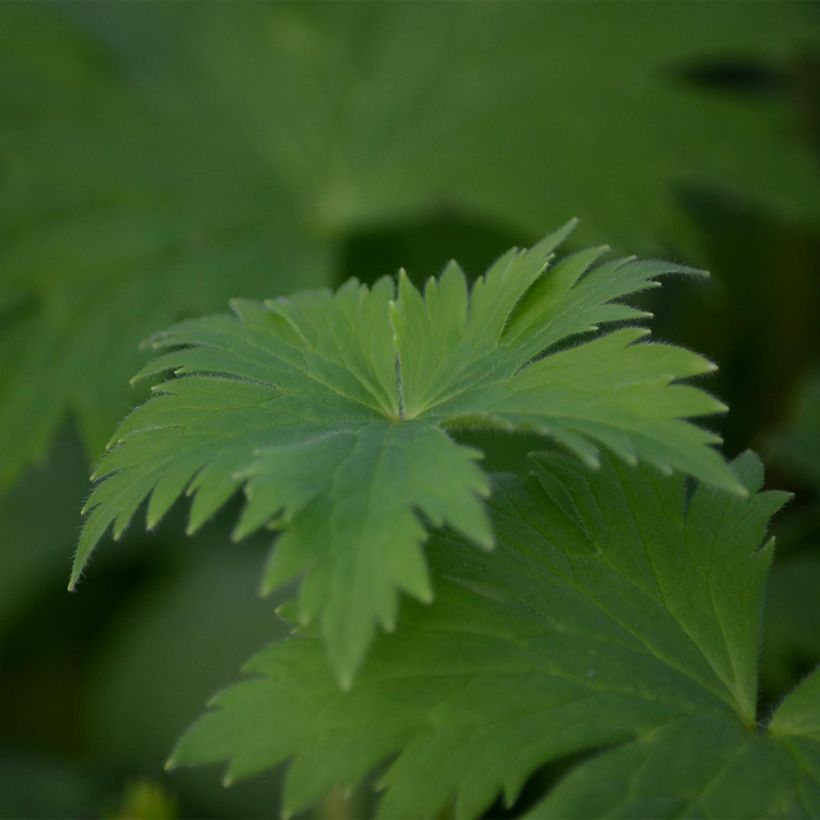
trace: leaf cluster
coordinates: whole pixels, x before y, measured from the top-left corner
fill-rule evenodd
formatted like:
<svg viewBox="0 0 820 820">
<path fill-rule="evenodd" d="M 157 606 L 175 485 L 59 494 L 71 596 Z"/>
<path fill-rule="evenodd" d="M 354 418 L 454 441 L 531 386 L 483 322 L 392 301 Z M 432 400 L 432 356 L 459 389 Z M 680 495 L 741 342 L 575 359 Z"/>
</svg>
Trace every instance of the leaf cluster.
<svg viewBox="0 0 820 820">
<path fill-rule="evenodd" d="M 189 531 L 195 531 L 241 489 L 244 499 L 234 534 L 237 539 L 264 528 L 278 532 L 263 578 L 265 591 L 299 580 L 298 598 L 284 609 L 295 635 L 258 654 L 246 668 L 251 678 L 225 691 L 180 742 L 170 765 L 228 761 L 226 783 L 290 761 L 282 809 L 302 812 L 336 785 L 351 789 L 381 766 L 382 816 L 435 816 L 451 804 L 458 816 L 478 816 L 501 794 L 512 806 L 530 775 L 546 763 L 581 756 L 531 810 L 532 816 L 816 816 L 820 810 L 820 681 L 815 671 L 768 716 L 758 715 L 758 656 L 763 592 L 774 549 L 765 528 L 788 494 L 762 491 L 763 465 L 750 453 L 728 466 L 712 446 L 719 440 L 691 420 L 726 408 L 686 380 L 714 369 L 705 359 L 681 348 L 645 341 L 644 314 L 621 301 L 667 273 L 698 273 L 678 265 L 632 258 L 605 259 L 602 247 L 557 258 L 554 251 L 575 225 L 571 222 L 529 249 L 509 251 L 470 287 L 454 261 L 420 291 L 405 276 L 263 302 L 234 300 L 232 313 L 181 322 L 151 339 L 158 355 L 136 378 L 166 377 L 120 426 L 98 468 L 71 580 L 75 583 L 94 547 L 109 528 L 118 537 L 145 501 L 152 528 L 182 494 L 190 496 Z M 537 455 L 531 478 L 487 477 L 477 464 L 479 453 L 457 442 L 463 428 L 536 432 L 563 450 Z M 400 591 L 415 599 L 398 609 Z"/>
<path fill-rule="evenodd" d="M 0 485 L 3 532 L 0 637 L 26 648 L 21 680 L 0 656 L 9 736 L 40 735 L 49 708 L 72 749 L 104 748 L 106 774 L 119 754 L 142 771 L 190 718 L 192 705 L 261 640 L 294 633 L 253 657 L 245 680 L 221 694 L 173 753 L 176 765 L 225 761 L 228 781 L 287 765 L 283 811 L 304 811 L 329 790 L 379 780 L 382 816 L 477 815 L 498 799 L 537 816 L 820 816 L 818 734 L 816 508 L 799 500 L 774 552 L 765 524 L 785 496 L 761 492 L 762 468 L 750 454 L 726 466 L 700 419 L 725 407 L 689 382 L 715 366 L 687 350 L 650 342 L 630 298 L 669 273 L 699 274 L 680 265 L 607 255 L 602 248 L 553 256 L 570 225 L 528 250 L 511 250 L 476 281 L 455 264 L 419 289 L 404 275 L 370 284 L 389 260 L 424 247 L 422 270 L 439 257 L 437 234 L 476 270 L 508 243 L 528 242 L 571 212 L 585 215 L 571 251 L 606 238 L 621 248 L 685 258 L 720 270 L 725 309 L 692 344 L 718 355 L 732 378 L 709 385 L 725 396 L 742 396 L 753 424 L 768 418 L 813 345 L 778 322 L 810 317 L 811 294 L 785 226 L 817 224 L 818 179 L 797 97 L 806 95 L 818 29 L 811 4 L 607 4 L 370 4 L 109 4 L 0 5 Z M 128 589 L 96 582 L 99 598 L 62 601 L 71 617 L 53 616 L 54 552 L 69 549 L 87 461 L 99 461 L 71 584 L 106 531 L 119 538 L 144 506 L 148 527 L 164 522 L 148 584 L 131 560 L 145 549 L 139 534 L 94 568 L 127 567 Z M 799 486 L 817 486 L 819 394 L 811 385 L 769 452 Z M 94 813 L 68 806 L 59 768 L 2 762 L 12 807 L 34 782 L 55 815 Z M 530 477 L 489 475 L 475 442 L 513 442 L 543 441 Z M 166 549 L 176 537 L 171 507 L 184 495 L 191 534 L 226 507 L 242 550 L 221 551 L 224 528 L 214 523 L 185 550 Z M 731 208 L 757 206 L 761 222 L 743 218 L 734 240 L 718 217 L 681 196 L 695 189 Z M 56 677 L 61 690 L 29 720 L 19 694 Z M 247 595 L 260 549 L 275 541 L 261 582 L 276 602 Z M 682 327 L 660 333 L 679 340 L 711 314 L 697 294 Z M 73 672 L 79 633 L 95 671 Z M 126 378 L 137 370 L 137 408 L 104 444 L 134 398 Z M 14 487 L 23 467 L 49 453 L 53 459 Z M 459 248 L 448 220 L 475 226 Z M 199 792 L 200 806 L 219 813 L 220 794 Z M 756 673 L 767 584 L 761 684 Z M 378 253 L 354 254 L 358 238 L 379 245 Z M 280 623 L 270 624 L 273 606 L 288 595 Z M 734 439 L 748 441 L 749 430 L 734 417 Z M 771 293 L 770 269 L 788 274 Z M 98 618 L 117 594 L 116 617 Z"/>
<path fill-rule="evenodd" d="M 710 445 L 718 440 L 686 419 L 726 409 L 706 393 L 678 381 L 713 369 L 702 357 L 677 347 L 639 341 L 648 333 L 638 326 L 602 333 L 599 326 L 644 318 L 640 312 L 616 300 L 648 287 L 663 273 L 692 273 L 679 265 L 626 258 L 595 264 L 606 249 L 585 250 L 552 264 L 552 252 L 574 226 L 570 223 L 532 248 L 505 253 L 469 290 L 463 272 L 453 262 L 420 293 L 403 273 L 396 283 L 384 278 L 371 289 L 352 280 L 336 292 L 311 292 L 268 303 L 234 301 L 234 314 L 186 321 L 152 338 L 161 353 L 136 378 L 171 372 L 173 377 L 152 387 L 155 396 L 124 419 L 94 474 L 99 481 L 90 497 L 71 582 L 73 587 L 97 541 L 110 527 L 118 538 L 147 497 L 146 525 L 152 529 L 182 493 L 192 496 L 188 530 L 193 533 L 242 487 L 247 500 L 233 535 L 239 539 L 263 527 L 283 530 L 265 572 L 263 588 L 269 591 L 301 576 L 299 618 L 303 626 L 318 621 L 339 679 L 348 687 L 378 624 L 389 631 L 395 627 L 398 591 L 429 602 L 432 593 L 423 554 L 425 524 L 451 527 L 479 546 L 490 549 L 495 540 L 479 498 L 489 492 L 489 482 L 475 462 L 480 454 L 455 442 L 447 432 L 467 428 L 534 432 L 555 440 L 591 466 L 598 465 L 600 444 L 633 465 L 639 458 L 666 472 L 678 469 L 735 492 L 746 492 Z"/>
</svg>

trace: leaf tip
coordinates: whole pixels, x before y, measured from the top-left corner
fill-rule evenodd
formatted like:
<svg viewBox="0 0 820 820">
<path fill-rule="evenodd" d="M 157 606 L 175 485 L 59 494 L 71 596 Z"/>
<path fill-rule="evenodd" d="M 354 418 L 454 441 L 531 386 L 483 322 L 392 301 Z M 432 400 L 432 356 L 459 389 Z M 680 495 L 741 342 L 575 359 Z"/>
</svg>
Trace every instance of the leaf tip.
<svg viewBox="0 0 820 820">
<path fill-rule="evenodd" d="M 739 482 L 734 491 L 739 498 L 748 498 L 751 494 L 749 489 L 741 484 Z"/>
<path fill-rule="evenodd" d="M 489 552 L 494 550 L 496 545 L 494 534 L 490 531 L 485 534 L 478 540 L 478 544 L 483 551 Z"/>
</svg>

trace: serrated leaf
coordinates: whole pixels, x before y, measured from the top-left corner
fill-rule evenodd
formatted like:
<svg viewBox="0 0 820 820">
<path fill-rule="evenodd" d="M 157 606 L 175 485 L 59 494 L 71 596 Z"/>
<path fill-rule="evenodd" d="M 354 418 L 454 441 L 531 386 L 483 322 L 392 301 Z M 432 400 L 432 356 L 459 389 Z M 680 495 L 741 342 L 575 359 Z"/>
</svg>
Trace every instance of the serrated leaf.
<svg viewBox="0 0 820 820">
<path fill-rule="evenodd" d="M 378 624 L 391 631 L 395 622 L 399 589 L 423 601 L 431 598 L 422 546 L 426 536 L 423 522 L 450 526 L 487 549 L 494 543 L 479 497 L 488 494 L 488 481 L 474 461 L 481 454 L 454 442 L 445 430 L 456 427 L 532 430 L 559 441 L 588 461 L 597 461 L 599 443 L 633 464 L 642 459 L 665 471 L 682 470 L 741 495 L 746 491 L 709 444 L 717 439 L 685 419 L 726 409 L 705 393 L 675 382 L 713 369 L 702 357 L 676 347 L 636 342 L 649 331 L 637 327 L 579 340 L 610 317 L 611 300 L 649 286 L 661 273 L 690 271 L 670 263 L 621 260 L 586 270 L 596 256 L 572 256 L 544 271 L 573 222 L 529 250 L 510 250 L 468 291 L 464 275 L 453 265 L 421 295 L 405 276 L 379 281 L 371 290 L 353 280 L 336 292 L 311 292 L 267 303 L 235 301 L 234 313 L 184 322 L 153 338 L 161 354 L 140 376 L 172 371 L 178 376 L 153 387 L 156 396 L 125 418 L 98 467 L 71 578 L 73 587 L 97 542 L 110 527 L 117 539 L 147 497 L 147 526 L 152 529 L 182 492 L 193 496 L 189 530 L 194 531 L 242 486 L 247 500 L 235 532 L 237 539 L 264 526 L 282 530 L 262 585 L 269 590 L 301 576 L 300 620 L 319 623 L 334 667 L 345 686 L 350 683 Z M 542 356 L 542 352 L 569 338 L 577 344 Z"/>
<path fill-rule="evenodd" d="M 129 406 L 123 378 L 142 363 L 135 346 L 140 338 L 171 321 L 219 309 L 226 299 L 330 284 L 346 238 L 356 229 L 447 209 L 534 236 L 570 211 L 586 217 L 590 238 L 607 236 L 625 247 L 697 247 L 676 195 L 679 182 L 718 184 L 792 218 L 817 218 L 817 177 L 812 150 L 799 142 L 785 95 L 710 88 L 694 79 L 701 68 L 749 63 L 758 73 L 784 76 L 799 49 L 817 42 L 811 4 L 609 4 L 425 5 L 205 4 L 194 12 L 175 4 L 37 5 L 6 3 L 0 9 L 4 46 L 0 55 L 0 229 L 2 236 L 0 371 L 0 485 L 9 485 L 24 464 L 46 451 L 66 416 L 76 417 L 90 455 L 96 458 L 112 425 Z"/>
<path fill-rule="evenodd" d="M 451 804 L 457 817 L 478 816 L 502 793 L 511 805 L 529 776 L 546 762 L 568 758 L 568 771 L 531 813 L 540 817 L 640 816 L 765 817 L 816 816 L 820 807 L 820 707 L 816 673 L 759 726 L 757 722 L 757 667 L 763 587 L 773 551 L 765 536 L 768 519 L 788 498 L 785 493 L 761 492 L 762 467 L 749 453 L 735 462 L 734 471 L 754 495 L 741 500 L 700 485 L 690 497 L 682 477 L 660 477 L 647 467 L 629 471 L 607 457 L 597 473 L 582 468 L 565 455 L 540 455 L 531 479 L 499 478 L 491 501 L 498 546 L 491 554 L 457 549 L 451 537 L 436 537 L 429 548 L 437 606 L 407 605 L 398 634 L 378 639 L 351 693 L 340 693 L 324 666 L 318 641 L 300 636 L 261 651 L 246 667 L 250 678 L 217 695 L 210 710 L 182 739 L 171 759 L 174 765 L 227 761 L 230 781 L 290 760 L 284 799 L 287 811 L 301 811 L 336 784 L 353 785 L 383 762 L 381 817 L 435 817 Z"/>
</svg>

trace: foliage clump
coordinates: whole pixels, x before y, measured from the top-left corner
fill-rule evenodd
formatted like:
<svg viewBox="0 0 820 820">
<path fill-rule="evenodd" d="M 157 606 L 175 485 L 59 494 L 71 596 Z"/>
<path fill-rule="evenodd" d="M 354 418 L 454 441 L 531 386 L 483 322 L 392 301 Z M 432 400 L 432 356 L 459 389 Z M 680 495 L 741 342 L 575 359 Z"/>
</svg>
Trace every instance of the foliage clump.
<svg viewBox="0 0 820 820">
<path fill-rule="evenodd" d="M 295 634 L 255 656 L 246 669 L 253 677 L 223 692 L 180 742 L 170 765 L 228 761 L 227 783 L 291 759 L 284 795 L 286 813 L 304 810 L 338 785 L 351 789 L 387 760 L 381 816 L 435 816 L 452 803 L 458 816 L 478 816 L 501 794 L 511 806 L 535 769 L 569 755 L 585 754 L 533 808 L 533 816 L 645 815 L 810 816 L 820 813 L 820 677 L 816 671 L 759 725 L 757 664 L 763 591 L 774 549 L 765 529 L 789 495 L 762 491 L 763 465 L 750 453 L 727 465 L 712 446 L 719 440 L 691 421 L 726 407 L 683 380 L 712 371 L 710 362 L 684 349 L 645 341 L 644 313 L 620 301 L 669 273 L 698 273 L 678 265 L 627 258 L 601 261 L 605 248 L 586 249 L 556 261 L 553 251 L 574 227 L 571 222 L 530 249 L 509 251 L 471 286 L 454 261 L 420 292 L 403 272 L 370 288 L 352 280 L 336 292 L 316 291 L 268 302 L 233 301 L 233 314 L 185 321 L 151 339 L 159 354 L 136 378 L 170 374 L 120 426 L 99 466 L 72 578 L 75 583 L 95 545 L 110 527 L 118 537 L 147 498 L 147 527 L 152 528 L 183 493 L 192 496 L 188 530 L 194 532 L 241 488 L 245 497 L 234 538 L 265 528 L 279 531 L 263 576 L 266 591 L 300 579 L 298 599 L 285 608 Z M 539 454 L 529 479 L 484 475 L 475 452 L 454 438 L 463 428 L 534 432 L 564 451 Z M 417 599 L 397 612 L 399 591 Z M 374 637 L 377 624 L 394 634 Z M 699 481 L 689 493 L 686 475 Z"/>
<path fill-rule="evenodd" d="M 632 465 L 642 460 L 665 472 L 680 470 L 734 492 L 746 492 L 711 445 L 719 440 L 687 419 L 726 410 L 718 400 L 679 380 L 711 371 L 714 365 L 694 353 L 670 345 L 642 342 L 648 331 L 635 326 L 604 332 L 601 326 L 643 320 L 646 315 L 618 300 L 651 286 L 661 274 L 695 272 L 671 263 L 622 258 L 596 264 L 606 248 L 581 251 L 556 262 L 552 252 L 574 226 L 571 222 L 529 250 L 510 250 L 469 288 L 463 271 L 453 262 L 420 293 L 404 273 L 368 288 L 353 280 L 335 292 L 318 290 L 271 302 L 233 301 L 234 314 L 188 320 L 152 338 L 153 346 L 163 352 L 137 376 L 173 375 L 153 387 L 154 396 L 124 420 L 94 474 L 100 480 L 90 497 L 71 582 L 75 583 L 97 541 L 110 526 L 117 538 L 147 497 L 147 526 L 152 529 L 182 493 L 192 496 L 188 532 L 194 532 L 242 486 L 246 501 L 234 534 L 239 539 L 262 527 L 283 530 L 265 572 L 263 587 L 270 591 L 300 576 L 299 623 L 318 623 L 339 679 L 348 687 L 378 624 L 390 631 L 395 626 L 399 590 L 429 602 L 432 592 L 422 549 L 427 524 L 451 526 L 481 548 L 490 549 L 495 540 L 480 499 L 490 491 L 487 479 L 475 462 L 481 454 L 454 441 L 447 432 L 469 428 L 535 432 L 561 444 L 590 466 L 598 466 L 601 445 Z"/>
</svg>

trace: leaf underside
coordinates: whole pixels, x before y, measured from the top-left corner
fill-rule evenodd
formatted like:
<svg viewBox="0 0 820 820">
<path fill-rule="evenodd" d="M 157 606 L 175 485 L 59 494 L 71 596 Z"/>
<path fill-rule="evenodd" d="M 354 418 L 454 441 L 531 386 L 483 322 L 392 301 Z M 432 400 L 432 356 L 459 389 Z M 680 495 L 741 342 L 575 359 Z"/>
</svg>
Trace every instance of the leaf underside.
<svg viewBox="0 0 820 820">
<path fill-rule="evenodd" d="M 381 817 L 434 817 L 450 806 L 457 816 L 479 816 L 500 793 L 513 804 L 527 778 L 546 762 L 577 756 L 567 771 L 530 812 L 537 817 L 643 816 L 766 817 L 817 816 L 820 811 L 820 672 L 791 694 L 761 729 L 756 723 L 757 665 L 763 587 L 774 547 L 764 539 L 768 519 L 786 500 L 785 493 L 759 492 L 763 467 L 748 453 L 733 468 L 753 495 L 742 500 L 702 485 L 689 497 L 682 476 L 663 477 L 645 466 L 633 471 L 606 457 L 597 473 L 585 469 L 565 455 L 541 454 L 531 479 L 498 478 L 490 506 L 499 545 L 492 554 L 458 548 L 451 536 L 437 536 L 428 548 L 438 603 L 433 607 L 407 604 L 397 634 L 378 638 L 351 692 L 340 692 L 326 667 L 320 641 L 299 635 L 262 651 L 246 667 L 250 678 L 217 695 L 210 711 L 180 740 L 170 766 L 228 761 L 227 783 L 290 760 L 283 800 L 286 814 L 305 809 L 336 785 L 350 789 L 385 761 Z"/>
<path fill-rule="evenodd" d="M 711 446 L 718 439 L 686 420 L 726 409 L 719 401 L 680 380 L 710 371 L 714 366 L 698 355 L 676 347 L 640 342 L 648 330 L 632 326 L 602 334 L 600 325 L 642 319 L 645 315 L 617 300 L 653 285 L 660 274 L 694 272 L 675 264 L 629 258 L 598 262 L 605 249 L 584 250 L 555 263 L 552 252 L 574 226 L 571 222 L 529 250 L 510 250 L 468 289 L 463 271 L 453 262 L 420 293 L 404 274 L 367 288 L 353 280 L 334 293 L 320 290 L 270 302 L 234 301 L 234 313 L 186 321 L 152 338 L 159 355 L 137 378 L 172 372 L 172 377 L 153 386 L 154 396 L 123 421 L 97 468 L 71 581 L 74 586 L 93 548 L 108 529 L 118 538 L 147 497 L 147 526 L 152 529 L 181 494 L 192 496 L 189 529 L 193 533 L 241 487 L 247 499 L 234 533 L 238 539 L 264 526 L 282 531 L 265 572 L 263 589 L 272 589 L 300 577 L 299 616 L 301 624 L 318 623 L 340 682 L 349 685 L 378 624 L 391 631 L 395 623 L 399 591 L 428 602 L 432 595 L 422 548 L 427 526 L 449 526 L 480 547 L 492 548 L 494 537 L 481 501 L 490 488 L 476 461 L 480 454 L 456 443 L 447 431 L 462 428 L 532 431 L 551 438 L 594 467 L 602 446 L 633 466 L 641 459 L 668 473 L 677 469 L 738 494 L 746 491 Z"/>
</svg>

